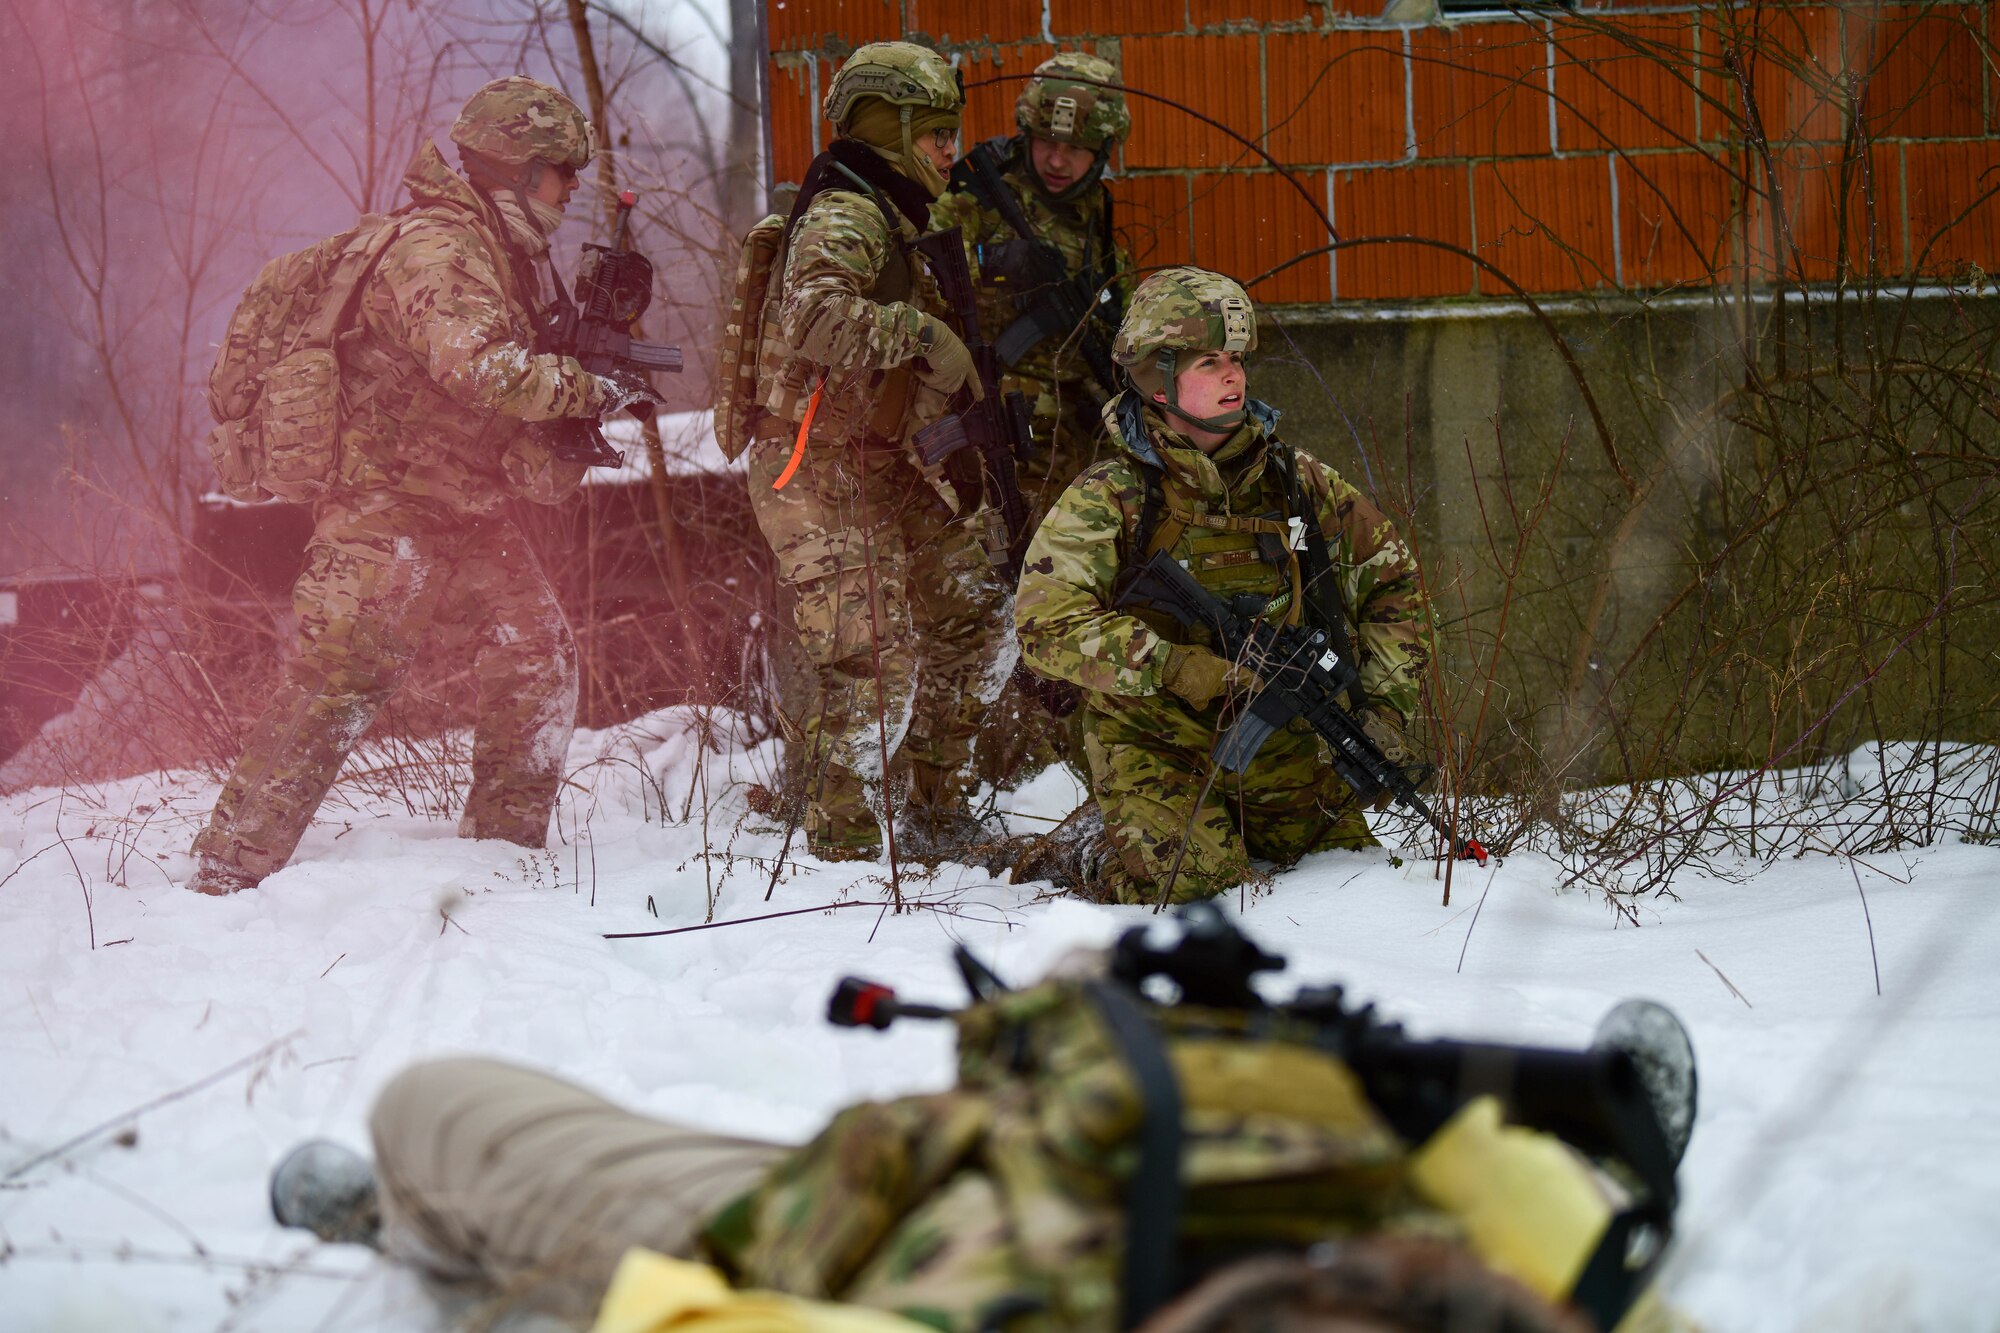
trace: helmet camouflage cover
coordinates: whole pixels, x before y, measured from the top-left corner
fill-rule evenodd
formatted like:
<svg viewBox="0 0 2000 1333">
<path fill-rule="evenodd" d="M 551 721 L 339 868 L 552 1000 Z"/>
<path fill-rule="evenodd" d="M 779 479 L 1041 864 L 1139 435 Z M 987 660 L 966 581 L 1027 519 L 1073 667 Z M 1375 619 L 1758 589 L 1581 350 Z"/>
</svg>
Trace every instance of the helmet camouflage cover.
<svg viewBox="0 0 2000 1333">
<path fill-rule="evenodd" d="M 1112 357 L 1140 387 L 1150 392 L 1161 387 L 1163 353 L 1226 351 L 1249 353 L 1257 346 L 1255 309 L 1241 285 L 1224 275 L 1193 267 L 1175 267 L 1154 272 L 1143 279 L 1134 292 L 1112 346 Z"/>
<path fill-rule="evenodd" d="M 1039 65 L 1016 102 L 1016 122 L 1020 130 L 1035 137 L 1083 147 L 1093 152 L 1103 152 L 1128 133 L 1131 121 L 1121 89 L 1099 85 L 1119 83 L 1117 70 L 1109 60 L 1078 52 L 1061 53 Z"/>
<path fill-rule="evenodd" d="M 466 102 L 451 130 L 449 138 L 463 149 L 497 162 L 519 167 L 537 159 L 578 169 L 588 164 L 596 149 L 594 129 L 578 105 L 554 86 L 516 74 L 487 83 Z"/>
<path fill-rule="evenodd" d="M 835 76 L 823 103 L 824 116 L 843 129 L 856 103 L 867 96 L 879 97 L 896 107 L 927 107 L 949 111 L 961 108 L 963 97 L 958 78 L 944 57 L 934 50 L 908 42 L 884 42 L 865 44 L 854 51 Z"/>
</svg>

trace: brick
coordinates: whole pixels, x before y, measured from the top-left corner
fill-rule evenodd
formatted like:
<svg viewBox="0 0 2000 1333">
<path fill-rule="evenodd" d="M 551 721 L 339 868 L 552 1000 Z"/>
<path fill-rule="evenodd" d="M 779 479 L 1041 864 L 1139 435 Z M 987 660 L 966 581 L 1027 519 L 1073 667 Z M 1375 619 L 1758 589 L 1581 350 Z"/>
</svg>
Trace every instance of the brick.
<svg viewBox="0 0 2000 1333">
<path fill-rule="evenodd" d="M 941 44 L 954 45 L 980 42 L 1005 43 L 1042 37 L 1041 7 L 1038 0 L 943 0 L 904 0 L 905 34 L 927 38 Z"/>
<path fill-rule="evenodd" d="M 1324 303 L 1332 298 L 1325 256 L 1302 261 L 1260 283 L 1257 277 L 1300 254 L 1324 246 L 1332 240 L 1322 219 L 1325 176 L 1319 172 L 1295 178 L 1313 196 L 1309 202 L 1285 176 L 1272 172 L 1248 173 L 1198 175 L 1192 180 L 1194 263 L 1244 281 L 1256 301 Z"/>
<path fill-rule="evenodd" d="M 771 61 L 770 73 L 771 128 L 774 181 L 799 183 L 813 155 L 812 130 L 821 113 L 812 95 L 811 67 L 816 57 L 793 55 Z M 832 131 L 821 123 L 822 145 Z"/>
<path fill-rule="evenodd" d="M 1602 157 L 1480 163 L 1473 168 L 1472 191 L 1478 254 L 1531 293 L 1590 290 L 1614 285 L 1610 177 Z M 1509 291 L 1490 274 L 1481 274 L 1480 291 L 1498 296 Z"/>
<path fill-rule="evenodd" d="M 1800 142 L 1837 142 L 1844 134 L 1842 86 L 1844 47 L 1839 10 L 1819 6 L 1778 5 L 1738 11 L 1755 19 L 1742 22 L 1734 29 L 1755 96 L 1763 136 L 1775 147 Z M 1743 106 L 1740 86 L 1730 90 L 1736 106 Z"/>
<path fill-rule="evenodd" d="M 1336 171 L 1334 178 L 1334 222 L 1343 240 L 1413 236 L 1470 249 L 1472 239 L 1467 168 L 1459 165 L 1415 165 Z M 1337 255 L 1338 299 L 1400 299 L 1468 295 L 1474 291 L 1474 267 L 1468 260 L 1428 246 L 1382 243 L 1343 248 Z"/>
<path fill-rule="evenodd" d="M 1014 106 L 1034 68 L 1055 53 L 1055 48 L 1046 43 L 1034 42 L 1020 45 L 971 49 L 961 54 L 961 65 L 967 85 L 967 106 L 961 142 L 965 146 L 998 135 L 1012 135 L 1016 129 Z"/>
<path fill-rule="evenodd" d="M 1548 48 L 1541 24 L 1511 20 L 1415 30 L 1410 34 L 1416 141 L 1420 157 L 1512 156 L 1550 153 L 1550 105 L 1547 89 Z"/>
<path fill-rule="evenodd" d="M 1969 264 L 1990 271 L 2000 266 L 2000 198 L 1990 194 L 2000 183 L 2000 142 L 1908 144 L 1903 149 L 1907 183 L 1908 249 L 1911 266 L 1926 276 L 1959 276 Z"/>
<path fill-rule="evenodd" d="M 904 30 L 901 0 L 770 0 L 767 9 L 770 42 L 773 51 L 806 50 L 844 52 L 867 42 L 897 39 Z"/>
<path fill-rule="evenodd" d="M 1256 155 L 1229 137 L 1180 110 L 1182 106 L 1207 116 L 1254 141 L 1263 133 L 1259 39 L 1257 35 L 1200 37 L 1135 37 L 1122 42 L 1127 86 L 1170 99 L 1172 103 L 1144 98 L 1133 98 L 1134 131 L 1124 153 L 1127 164 L 1140 168 L 1214 168 L 1255 163 Z"/>
<path fill-rule="evenodd" d="M 1653 17 L 1602 17 L 1587 25 L 1559 23 L 1554 34 L 1558 145 L 1562 151 L 1691 147 L 1695 139 L 1694 41 L 1698 16 L 1690 14 Z"/>
<path fill-rule="evenodd" d="M 1262 26 L 1272 24 L 1291 24 L 1316 21 L 1325 8 L 1312 0 L 1186 0 L 1191 25 L 1197 29 L 1222 25 L 1239 26 L 1250 22 Z M 1381 9 L 1378 2 L 1369 17 L 1379 16 Z"/>
<path fill-rule="evenodd" d="M 1774 228 L 1777 201 L 1760 167 L 1751 176 L 1748 261 L 1758 277 L 1814 281 L 1833 280 L 1844 268 L 1849 274 L 1896 273 L 1902 270 L 1901 165 L 1895 146 L 1880 147 L 1848 163 L 1837 146 L 1800 144 L 1777 155 L 1785 228 L 1781 238 Z"/>
<path fill-rule="evenodd" d="M 1627 157 L 1619 160 L 1619 230 L 1625 286 L 1635 288 L 1656 288 L 1691 283 L 1705 283 L 1727 275 L 1734 264 L 1734 223 L 1739 214 L 1740 185 L 1733 176 L 1731 160 L 1692 151 Z"/>
<path fill-rule="evenodd" d="M 1856 13 L 1846 16 L 1850 71 L 1866 78 L 1862 110 L 1870 137 L 1944 138 L 1977 136 L 1984 132 L 1980 25 L 1985 7 L 1937 6 L 1926 9 L 1888 10 L 1873 18 Z"/>
<path fill-rule="evenodd" d="M 1400 34 L 1336 29 L 1329 32 L 1268 34 L 1265 39 L 1268 151 L 1286 164 L 1340 164 L 1401 161 L 1407 150 L 1405 65 Z"/>
<path fill-rule="evenodd" d="M 1083 37 L 1109 37 L 1181 32 L 1188 28 L 1185 0 L 1156 0 L 1152 3 L 1135 3 L 1131 0 L 1049 0 L 1049 32 L 1059 40 Z"/>
<path fill-rule="evenodd" d="M 1140 267 L 1193 263 L 1188 177 L 1181 175 L 1122 177 L 1108 184 L 1114 200 L 1116 230 Z"/>
</svg>

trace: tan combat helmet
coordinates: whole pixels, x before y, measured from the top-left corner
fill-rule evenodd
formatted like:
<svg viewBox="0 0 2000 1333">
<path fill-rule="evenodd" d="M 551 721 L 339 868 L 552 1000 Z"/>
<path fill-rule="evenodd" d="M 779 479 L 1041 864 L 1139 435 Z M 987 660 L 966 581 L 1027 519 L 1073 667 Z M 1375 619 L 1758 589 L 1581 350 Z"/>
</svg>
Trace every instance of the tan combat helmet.
<svg viewBox="0 0 2000 1333">
<path fill-rule="evenodd" d="M 468 169 L 494 178 L 498 183 L 517 188 L 533 188 L 541 162 L 580 171 L 593 157 L 596 147 L 594 129 L 580 108 L 556 87 L 516 74 L 487 83 L 466 102 L 449 133 Z"/>
<path fill-rule="evenodd" d="M 900 109 L 906 127 L 914 108 L 925 107 L 951 112 L 962 108 L 963 94 L 956 74 L 939 52 L 908 42 L 868 43 L 856 49 L 837 72 L 824 100 L 823 113 L 838 129 L 845 129 L 857 103 L 868 97 L 878 97 Z"/>
<path fill-rule="evenodd" d="M 1214 418 L 1195 417 L 1179 408 L 1175 380 L 1180 353 L 1215 351 L 1249 353 L 1257 346 L 1256 310 L 1241 285 L 1224 275 L 1193 267 L 1173 267 L 1149 274 L 1135 290 L 1110 352 L 1132 383 L 1149 401 L 1153 392 L 1165 392 L 1167 410 L 1209 431 L 1232 431 L 1244 418 L 1243 409 Z"/>
<path fill-rule="evenodd" d="M 1107 59 L 1078 52 L 1065 52 L 1040 64 L 1016 101 L 1016 124 L 1021 131 L 1036 137 L 1082 147 L 1102 156 L 1129 132 L 1131 121 L 1116 69 Z"/>
</svg>

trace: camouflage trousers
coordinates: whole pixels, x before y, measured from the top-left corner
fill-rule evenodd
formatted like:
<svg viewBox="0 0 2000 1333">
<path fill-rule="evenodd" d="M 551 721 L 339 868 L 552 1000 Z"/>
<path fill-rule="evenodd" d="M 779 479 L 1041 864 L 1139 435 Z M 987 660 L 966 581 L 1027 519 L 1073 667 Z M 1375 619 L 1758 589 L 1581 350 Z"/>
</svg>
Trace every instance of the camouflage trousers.
<svg viewBox="0 0 2000 1333">
<path fill-rule="evenodd" d="M 461 521 L 420 531 L 390 532 L 382 514 L 365 521 L 330 512 L 318 524 L 292 598 L 298 618 L 297 651 L 286 665 L 275 697 L 259 718 L 194 850 L 261 880 L 287 863 L 347 756 L 400 685 L 425 641 L 436 636 L 447 653 L 470 662 L 480 704 L 473 737 L 472 786 L 459 827 L 460 836 L 543 846 L 574 723 L 578 691 L 577 652 L 564 614 L 518 529 L 504 517 Z"/>
<path fill-rule="evenodd" d="M 1273 733 L 1244 774 L 1218 774 L 1197 812 L 1193 808 L 1211 772 L 1209 757 L 1220 706 L 1195 714 L 1179 701 L 1164 695 L 1131 698 L 1094 695 L 1088 698 L 1081 727 L 1092 787 L 1112 853 L 1104 869 L 1106 895 L 1127 903 L 1158 903 L 1184 841 L 1187 850 L 1172 884 L 1170 902 L 1207 898 L 1248 880 L 1251 856 L 1286 865 L 1313 851 L 1376 845 L 1352 793 L 1323 757 L 1321 740 L 1300 721 Z"/>
<path fill-rule="evenodd" d="M 948 804 L 964 800 L 979 712 L 996 696 L 1015 655 L 1011 635 L 994 632 L 1006 619 L 1006 595 L 979 540 L 974 519 L 956 519 L 915 467 L 900 452 L 813 446 L 784 490 L 772 489 L 792 451 L 789 437 L 754 441 L 747 455 L 753 511 L 794 601 L 795 624 L 817 679 L 817 697 L 796 717 L 809 846 L 818 854 L 866 856 L 880 845 L 878 814 L 885 813 L 884 780 L 906 765 L 913 784 L 931 799 Z"/>
</svg>

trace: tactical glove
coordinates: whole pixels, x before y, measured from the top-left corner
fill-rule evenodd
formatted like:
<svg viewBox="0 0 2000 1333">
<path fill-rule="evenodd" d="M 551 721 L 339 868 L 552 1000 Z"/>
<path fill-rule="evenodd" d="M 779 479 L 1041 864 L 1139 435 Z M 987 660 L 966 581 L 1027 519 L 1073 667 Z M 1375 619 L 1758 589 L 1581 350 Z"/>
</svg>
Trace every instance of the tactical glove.
<svg viewBox="0 0 2000 1333">
<path fill-rule="evenodd" d="M 1205 648 L 1175 645 L 1171 646 L 1161 674 L 1162 687 L 1199 710 L 1206 709 L 1223 692 L 1252 694 L 1262 687 L 1262 682 L 1253 671 L 1230 662 Z"/>
<path fill-rule="evenodd" d="M 919 353 L 916 363 L 917 376 L 924 384 L 949 397 L 963 387 L 976 402 L 983 397 L 983 389 L 977 377 L 970 352 L 964 343 L 951 328 L 933 316 L 926 315 L 918 331 Z"/>
<path fill-rule="evenodd" d="M 1390 763 L 1400 769 L 1408 769 L 1416 762 L 1416 755 L 1405 730 L 1405 719 L 1387 707 L 1377 706 L 1362 712 L 1360 719 L 1364 733 Z M 1372 808 L 1379 812 L 1387 809 L 1394 801 L 1394 793 L 1384 790 L 1372 801 Z"/>
<path fill-rule="evenodd" d="M 1417 757 L 1405 731 L 1405 720 L 1398 714 L 1387 708 L 1379 706 L 1367 709 L 1360 719 L 1365 733 L 1389 762 L 1399 768 L 1409 768 Z"/>
<path fill-rule="evenodd" d="M 605 395 L 599 419 L 607 418 L 622 410 L 631 409 L 636 415 L 663 406 L 664 401 L 645 375 L 635 371 L 619 370 L 600 377 L 605 389 Z"/>
</svg>

